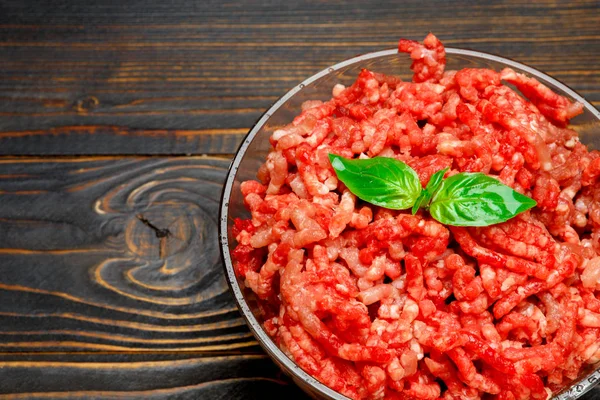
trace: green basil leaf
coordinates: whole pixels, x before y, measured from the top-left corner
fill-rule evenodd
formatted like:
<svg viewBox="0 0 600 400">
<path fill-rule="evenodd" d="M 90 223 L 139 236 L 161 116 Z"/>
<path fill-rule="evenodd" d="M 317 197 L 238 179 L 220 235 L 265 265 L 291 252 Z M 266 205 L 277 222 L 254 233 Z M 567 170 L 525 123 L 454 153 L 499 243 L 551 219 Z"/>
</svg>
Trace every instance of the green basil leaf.
<svg viewBox="0 0 600 400">
<path fill-rule="evenodd" d="M 436 172 L 431 176 L 429 181 L 425 189 L 421 193 L 419 197 L 416 201 L 412 209 L 412 213 L 414 216 L 420 207 L 428 208 L 429 203 L 431 199 L 435 193 L 439 188 L 442 182 L 444 175 L 448 170 L 449 168 L 444 169 Z"/>
<path fill-rule="evenodd" d="M 329 158 L 339 180 L 343 182 L 354 195 L 363 200 L 375 205 L 387 208 L 400 210 L 410 208 L 415 202 L 422 190 L 419 178 L 414 170 L 404 163 L 393 158 L 377 157 L 369 159 L 347 159 L 337 155 L 329 154 Z"/>
<path fill-rule="evenodd" d="M 482 173 L 460 173 L 444 180 L 432 199 L 429 211 L 432 217 L 443 224 L 458 226 L 486 226 L 503 222 L 535 206 L 536 201 L 515 191 L 497 180 Z"/>
</svg>

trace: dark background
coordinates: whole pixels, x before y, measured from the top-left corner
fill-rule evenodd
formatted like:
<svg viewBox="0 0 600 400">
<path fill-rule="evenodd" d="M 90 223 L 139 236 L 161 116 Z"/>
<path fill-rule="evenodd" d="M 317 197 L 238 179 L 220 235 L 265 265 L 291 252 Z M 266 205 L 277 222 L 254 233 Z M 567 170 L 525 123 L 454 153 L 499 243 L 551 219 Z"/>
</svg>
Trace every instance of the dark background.
<svg viewBox="0 0 600 400">
<path fill-rule="evenodd" d="M 303 398 L 261 351 L 237 312 L 224 281 L 217 249 L 216 216 L 221 187 L 229 161 L 247 130 L 270 104 L 299 82 L 326 67 L 358 54 L 396 46 L 399 37 L 421 39 L 431 30 L 447 45 L 494 53 L 529 64 L 566 83 L 598 107 L 600 102 L 600 1 L 405 1 L 401 2 L 267 1 L 0 1 L 0 393 L 15 398 L 92 398 L 105 397 L 237 399 Z"/>
</svg>

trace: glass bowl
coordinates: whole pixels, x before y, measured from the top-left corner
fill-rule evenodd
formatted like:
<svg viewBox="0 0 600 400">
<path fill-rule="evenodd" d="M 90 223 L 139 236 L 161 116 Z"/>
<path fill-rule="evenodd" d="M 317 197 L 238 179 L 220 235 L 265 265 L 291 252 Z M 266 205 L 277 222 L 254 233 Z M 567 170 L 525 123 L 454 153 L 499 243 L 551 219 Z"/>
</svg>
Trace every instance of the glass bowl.
<svg viewBox="0 0 600 400">
<path fill-rule="evenodd" d="M 412 72 L 409 68 L 411 61 L 407 54 L 399 54 L 397 50 L 384 50 L 363 55 L 347 60 L 321 71 L 294 87 L 265 112 L 245 138 L 231 164 L 224 187 L 220 211 L 219 235 L 227 280 L 241 313 L 258 342 L 280 368 L 292 378 L 295 383 L 313 398 L 342 400 L 347 398 L 324 385 L 305 372 L 281 351 L 262 328 L 259 319 L 258 308 L 251 292 L 244 288 L 243 280 L 238 279 L 234 271 L 231 254 L 236 245 L 231 233 L 234 218 L 247 218 L 251 216 L 244 206 L 240 186 L 241 182 L 256 179 L 256 174 L 260 166 L 265 160 L 270 148 L 269 138 L 273 131 L 291 122 L 301 111 L 301 104 L 307 100 L 330 100 L 333 86 L 338 83 L 348 86 L 353 82 L 363 68 L 386 74 L 395 75 L 407 80 L 411 80 Z M 582 142 L 591 148 L 600 149 L 600 112 L 570 88 L 540 71 L 517 62 L 497 56 L 474 51 L 451 48 L 446 48 L 447 65 L 445 70 L 456 70 L 464 68 L 489 68 L 499 71 L 507 67 L 534 77 L 558 93 L 584 104 L 584 112 L 571 121 L 572 128 L 578 131 Z M 575 399 L 592 388 L 600 379 L 600 369 L 592 369 L 576 382 L 554 397 L 561 400 Z"/>
</svg>

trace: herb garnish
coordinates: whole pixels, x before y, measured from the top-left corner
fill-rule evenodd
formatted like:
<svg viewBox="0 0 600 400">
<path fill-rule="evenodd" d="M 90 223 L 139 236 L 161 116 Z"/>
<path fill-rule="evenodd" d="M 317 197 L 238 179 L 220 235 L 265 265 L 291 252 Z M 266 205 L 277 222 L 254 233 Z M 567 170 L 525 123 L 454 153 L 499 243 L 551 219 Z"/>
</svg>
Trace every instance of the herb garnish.
<svg viewBox="0 0 600 400">
<path fill-rule="evenodd" d="M 413 215 L 420 208 L 427 209 L 432 217 L 443 224 L 457 226 L 488 226 L 506 221 L 536 205 L 535 200 L 517 192 L 508 186 L 483 173 L 458 173 L 444 180 L 444 175 L 449 168 L 438 171 L 432 175 L 424 190 L 415 171 L 406 164 L 393 158 L 379 157 L 368 159 L 348 159 L 329 153 L 329 158 L 338 178 L 346 185 L 351 192 L 361 199 L 375 205 L 386 208 L 400 210 L 412 208 Z"/>
<path fill-rule="evenodd" d="M 404 163 L 391 158 L 378 157 L 367 159 L 350 160 L 330 153 L 329 158 L 338 178 L 346 185 L 351 192 L 363 200 L 378 206 L 391 209 L 406 209 L 412 207 L 422 191 L 422 187 L 418 176 L 414 170 Z"/>
</svg>

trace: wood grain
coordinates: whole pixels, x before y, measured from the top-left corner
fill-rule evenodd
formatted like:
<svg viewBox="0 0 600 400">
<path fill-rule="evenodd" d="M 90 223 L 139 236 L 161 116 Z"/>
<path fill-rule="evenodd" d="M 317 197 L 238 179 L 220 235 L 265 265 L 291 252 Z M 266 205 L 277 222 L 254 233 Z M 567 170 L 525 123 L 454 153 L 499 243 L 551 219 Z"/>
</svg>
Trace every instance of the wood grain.
<svg viewBox="0 0 600 400">
<path fill-rule="evenodd" d="M 322 69 L 357 54 L 394 47 L 399 37 L 419 39 L 432 29 L 447 45 L 496 53 L 532 65 L 567 83 L 595 104 L 600 106 L 600 26 L 597 0 L 568 2 L 540 1 L 464 2 L 463 6 L 445 0 L 392 2 L 351 0 L 341 4 L 331 1 L 269 2 L 203 1 L 174 0 L 159 2 L 43 2 L 3 1 L 0 19 L 0 154 L 233 154 L 243 136 L 266 108 L 293 86 Z"/>
<path fill-rule="evenodd" d="M 125 357 L 120 355 L 103 354 L 99 355 L 69 355 L 55 356 L 53 361 L 46 361 L 43 356 L 30 356 L 28 360 L 4 360 L 10 357 L 0 356 L 0 366 L 2 373 L 0 384 L 0 399 L 58 399 L 62 398 L 79 399 L 101 398 L 186 399 L 274 399 L 284 397 L 292 399 L 305 398 L 299 389 L 290 383 L 264 355 L 231 355 L 226 357 L 190 355 L 169 356 L 151 355 L 129 355 Z M 37 376 L 36 380 L 31 380 L 30 376 Z"/>
<path fill-rule="evenodd" d="M 196 351 L 241 350 L 257 351 L 257 346 L 238 314 L 224 280 L 218 246 L 216 223 L 222 183 L 229 160 L 204 157 L 155 158 L 105 158 L 22 159 L 6 158 L 0 160 L 0 257 L 0 351 L 125 351 L 174 350 Z"/>
</svg>

